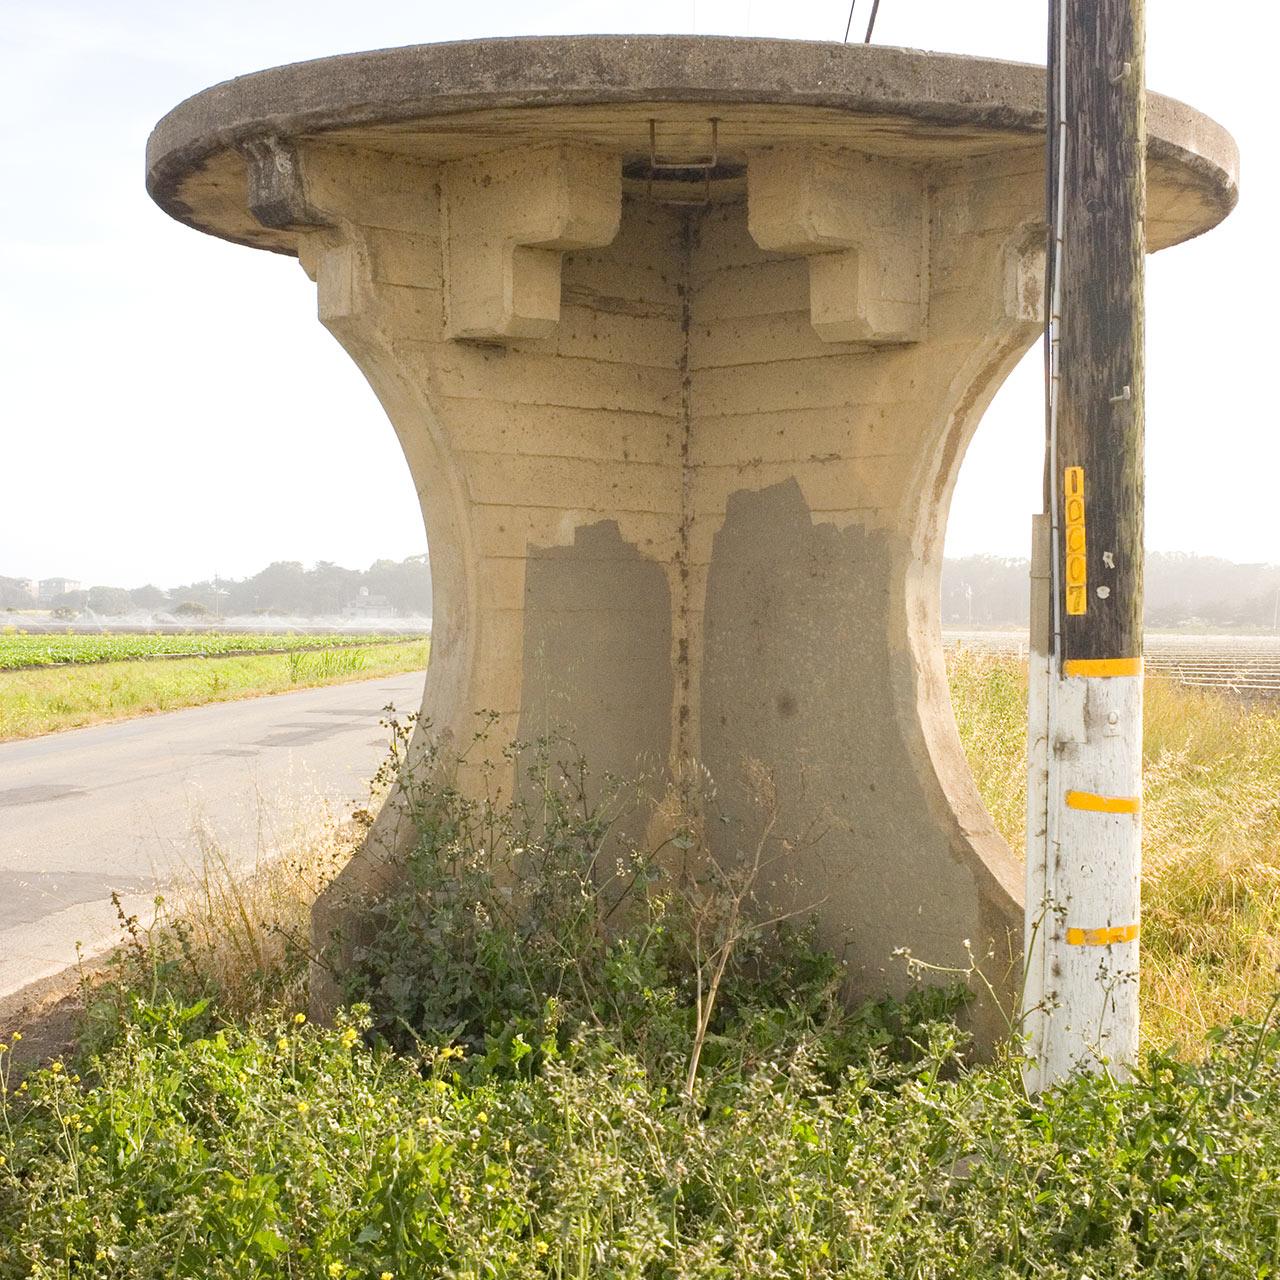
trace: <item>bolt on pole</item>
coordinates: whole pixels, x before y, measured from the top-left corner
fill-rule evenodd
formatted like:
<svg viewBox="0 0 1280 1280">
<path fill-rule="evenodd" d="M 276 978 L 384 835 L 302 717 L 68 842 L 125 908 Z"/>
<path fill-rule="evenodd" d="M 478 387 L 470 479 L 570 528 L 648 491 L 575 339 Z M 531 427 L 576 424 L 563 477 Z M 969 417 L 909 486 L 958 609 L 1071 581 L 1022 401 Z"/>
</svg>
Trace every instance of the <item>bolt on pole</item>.
<svg viewBox="0 0 1280 1280">
<path fill-rule="evenodd" d="M 1025 1020 L 1031 1089 L 1042 1088 L 1078 1070 L 1122 1069 L 1137 1056 L 1141 845 L 1145 124 L 1143 0 L 1050 0 L 1048 115 L 1047 406 L 1046 513 L 1036 518 L 1033 538 L 1027 863 Z"/>
</svg>

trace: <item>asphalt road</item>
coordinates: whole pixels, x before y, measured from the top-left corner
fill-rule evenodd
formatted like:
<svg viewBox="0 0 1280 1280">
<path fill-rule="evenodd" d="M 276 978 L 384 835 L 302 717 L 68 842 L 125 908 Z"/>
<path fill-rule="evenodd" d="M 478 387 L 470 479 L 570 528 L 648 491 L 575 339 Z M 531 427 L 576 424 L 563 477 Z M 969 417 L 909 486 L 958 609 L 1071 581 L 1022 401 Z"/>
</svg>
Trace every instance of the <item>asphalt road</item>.
<svg viewBox="0 0 1280 1280">
<path fill-rule="evenodd" d="M 75 962 L 77 941 L 90 955 L 117 940 L 119 929 L 109 895 L 116 890 L 145 919 L 153 896 L 199 863 L 213 844 L 232 866 L 246 867 L 270 853 L 282 834 L 312 824 L 368 798 L 369 780 L 388 749 L 388 732 L 379 723 L 389 702 L 402 715 L 418 709 L 425 675 L 418 673 L 193 708 L 0 745 L 0 998 Z"/>
</svg>

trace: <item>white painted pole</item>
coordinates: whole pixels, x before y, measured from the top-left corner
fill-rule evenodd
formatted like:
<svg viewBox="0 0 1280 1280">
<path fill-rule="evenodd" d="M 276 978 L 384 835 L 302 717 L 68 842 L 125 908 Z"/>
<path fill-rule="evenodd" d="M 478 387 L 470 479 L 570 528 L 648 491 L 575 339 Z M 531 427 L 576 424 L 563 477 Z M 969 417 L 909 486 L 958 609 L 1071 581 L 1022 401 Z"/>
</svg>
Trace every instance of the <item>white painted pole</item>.
<svg viewBox="0 0 1280 1280">
<path fill-rule="evenodd" d="M 1025 1025 L 1029 1058 L 1027 1085 L 1036 1091 L 1081 1070 L 1124 1070 L 1137 1056 L 1141 854 L 1142 292 L 1145 143 L 1142 68 L 1142 0 L 1051 0 L 1051 211 L 1047 475 L 1048 514 L 1036 528 L 1029 709 Z M 1052 622 L 1045 619 L 1046 559 Z"/>
<path fill-rule="evenodd" d="M 1046 1032 L 1041 1047 L 1040 1072 L 1046 1084 L 1079 1070 L 1123 1069 L 1136 1058 L 1138 1047 L 1138 952 L 1140 925 L 1142 675 L 1066 675 L 1049 681 L 1054 723 L 1048 852 L 1051 864 L 1051 908 L 1046 930 Z"/>
</svg>

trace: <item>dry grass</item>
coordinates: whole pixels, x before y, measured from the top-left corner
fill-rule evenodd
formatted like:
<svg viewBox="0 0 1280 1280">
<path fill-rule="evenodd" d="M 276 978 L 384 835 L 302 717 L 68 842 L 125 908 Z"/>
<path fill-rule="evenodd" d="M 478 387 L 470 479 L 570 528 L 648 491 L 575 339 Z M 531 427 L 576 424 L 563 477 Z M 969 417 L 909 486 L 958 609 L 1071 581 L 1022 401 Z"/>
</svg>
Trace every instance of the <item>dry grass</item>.
<svg viewBox="0 0 1280 1280">
<path fill-rule="evenodd" d="M 213 994 L 220 1011 L 246 1021 L 268 1009 L 306 1009 L 308 993 L 310 909 L 318 895 L 348 861 L 372 820 L 368 808 L 341 819 L 314 795 L 287 811 L 258 796 L 259 839 L 251 861 L 227 851 L 198 812 L 192 815 L 193 852 L 185 867 L 151 904 L 115 899 L 122 928 L 115 948 L 86 957 L 73 969 L 0 1000 L 0 1043 L 21 1032 L 13 1054 L 25 1069 L 77 1051 L 75 1046 L 94 1043 L 103 1027 L 119 1026 L 128 993 L 163 989 L 186 990 L 192 1000 L 200 993 Z M 381 788 L 370 801 L 375 808 L 383 797 Z"/>
<path fill-rule="evenodd" d="M 190 1001 L 209 996 L 223 1017 L 247 1022 L 267 1011 L 306 1010 L 312 953 L 310 941 L 311 908 L 322 891 L 344 867 L 365 837 L 387 793 L 387 781 L 376 777 L 363 807 L 339 811 L 302 779 L 294 779 L 276 794 L 255 790 L 253 835 L 221 835 L 196 801 L 189 811 L 189 852 L 166 873 L 163 891 L 155 897 L 112 895 L 121 928 L 109 948 L 82 952 L 75 966 L 0 1000 L 0 1043 L 8 1043 L 14 1031 L 22 1035 L 11 1047 L 24 1070 L 82 1050 L 91 1052 L 123 1026 L 132 996 L 157 998 L 165 993 Z"/>
<path fill-rule="evenodd" d="M 1184 688 L 1168 681 L 1147 680 L 1144 743 L 1144 908 L 1142 982 L 1144 1033 L 1150 1043 L 1197 1042 L 1208 1029 L 1238 1016 L 1259 1016 L 1280 981 L 1280 714 L 1272 704 L 1249 706 L 1214 693 Z M 998 828 L 1021 857 L 1024 841 L 1026 688 L 1025 664 L 1015 659 L 960 650 L 950 659 L 952 698 L 960 733 L 979 790 Z"/>
<path fill-rule="evenodd" d="M 219 1006 L 230 1014 L 248 1016 L 270 1005 L 306 1008 L 311 907 L 321 891 L 346 864 L 365 830 L 364 824 L 330 818 L 324 821 L 299 822 L 293 829 L 275 835 L 271 851 L 261 853 L 253 868 L 234 865 L 217 843 L 201 833 L 199 859 L 171 891 L 163 905 L 159 924 L 179 920 L 196 969 L 218 993 Z"/>
</svg>

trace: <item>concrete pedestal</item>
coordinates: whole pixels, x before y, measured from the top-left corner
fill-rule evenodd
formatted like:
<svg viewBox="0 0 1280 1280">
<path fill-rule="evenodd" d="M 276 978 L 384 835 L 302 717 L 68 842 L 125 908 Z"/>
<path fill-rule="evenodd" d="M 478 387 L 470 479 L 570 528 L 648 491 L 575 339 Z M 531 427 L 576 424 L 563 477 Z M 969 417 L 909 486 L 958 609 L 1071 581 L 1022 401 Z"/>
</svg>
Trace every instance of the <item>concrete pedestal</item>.
<svg viewBox="0 0 1280 1280">
<path fill-rule="evenodd" d="M 940 649 L 938 581 L 947 506 L 966 445 L 991 396 L 1043 326 L 1043 73 L 1035 68 L 890 49 L 705 38 L 617 38 L 494 41 L 403 49 L 280 68 L 218 86 L 186 102 L 157 126 L 148 151 L 151 194 L 174 216 L 212 234 L 298 256 L 318 285 L 320 318 L 364 371 L 399 434 L 422 501 L 434 572 L 435 632 L 423 716 L 465 741 L 481 708 L 500 713 L 495 740 L 566 725 L 593 768 L 626 774 L 701 761 L 729 811 L 747 804 L 737 781 L 751 759 L 775 774 L 784 833 L 825 825 L 826 837 L 798 854 L 778 895 L 783 909 L 815 903 L 828 939 L 845 947 L 858 993 L 903 987 L 897 947 L 942 966 L 993 948 L 997 974 L 1021 948 L 1021 872 L 978 801 L 953 725 Z M 1151 97 L 1148 240 L 1158 249 L 1213 227 L 1235 203 L 1235 147 L 1219 127 L 1177 103 Z M 346 885 L 378 875 L 372 851 L 348 872 Z"/>
</svg>

